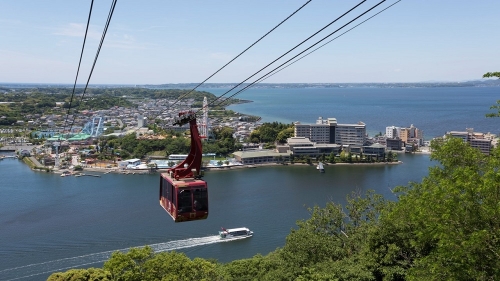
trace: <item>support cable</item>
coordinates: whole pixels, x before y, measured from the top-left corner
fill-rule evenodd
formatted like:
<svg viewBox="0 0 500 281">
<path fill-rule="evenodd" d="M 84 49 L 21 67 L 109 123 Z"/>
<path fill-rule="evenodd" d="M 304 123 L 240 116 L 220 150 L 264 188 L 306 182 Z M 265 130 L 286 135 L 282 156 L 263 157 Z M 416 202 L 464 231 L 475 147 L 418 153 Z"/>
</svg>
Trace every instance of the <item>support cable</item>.
<svg viewBox="0 0 500 281">
<path fill-rule="evenodd" d="M 184 98 L 190 94 L 207 81 L 227 66 L 259 42 L 276 29 L 303 8 L 313 0 L 308 0 L 308 1 L 283 20 L 260 38 L 240 53 L 232 59 L 219 69 L 212 74 L 210 76 L 200 83 L 187 93 L 182 95 L 172 104 L 169 106 L 173 106 L 179 102 Z M 163 112 L 162 112 L 153 119 L 155 119 L 159 117 Z"/>
<path fill-rule="evenodd" d="M 70 99 L 69 106 L 67 111 L 66 118 L 64 123 L 63 132 L 64 132 L 67 125 L 68 119 L 74 96 L 77 82 L 82 59 L 87 36 L 92 12 L 93 4 L 94 0 L 92 0 L 91 3 L 89 12 L 88 17 L 85 33 L 82 47 L 79 61 L 76 75 L 72 92 Z"/>
<path fill-rule="evenodd" d="M 90 81 L 93 72 L 100 52 L 102 46 L 109 26 L 112 17 L 117 1 L 118 0 L 113 0 L 112 4 L 111 5 L 107 20 L 101 38 L 92 66 L 83 92 L 80 100 L 80 104 L 82 104 L 84 97 Z M 70 131 L 72 130 L 71 129 L 74 124 L 75 119 L 75 115 L 73 115 L 73 119 L 70 127 Z"/>
<path fill-rule="evenodd" d="M 328 44 L 349 32 L 371 19 L 403 0 L 399 0 L 385 8 L 373 15 L 351 28 L 334 38 L 328 41 L 322 45 L 316 48 L 310 52 L 301 57 L 287 65 L 276 71 L 267 76 L 262 78 L 262 79 L 257 80 L 255 84 L 257 83 L 261 83 L 262 81 L 266 80 L 271 77 L 292 65 L 309 55 Z"/>
<path fill-rule="evenodd" d="M 211 105 L 239 86 L 253 77 L 277 61 L 297 48 L 328 27 L 358 7 L 362 4 L 368 0 L 363 0 L 352 8 L 331 22 L 313 34 L 291 49 L 286 52 L 282 55 L 253 74 L 217 98 L 215 100 L 211 101 L 209 105 Z M 378 4 L 370 9 L 370 10 L 377 6 L 387 0 L 384 0 Z M 229 97 L 231 97 L 235 95 L 234 93 L 233 95 Z M 242 91 L 238 91 L 237 93 L 241 92 Z M 216 105 L 219 105 L 223 102 L 220 103 Z M 255 82 L 251 84 L 253 85 Z M 353 21 L 349 22 L 350 23 Z M 323 40 L 326 38 L 322 39 Z M 316 43 L 317 44 L 320 42 Z"/>
<path fill-rule="evenodd" d="M 281 25 L 282 24 L 290 18 L 300 10 L 312 1 L 313 0 L 309 0 L 299 8 L 286 18 L 273 28 L 260 38 L 235 57 L 215 72 L 187 93 L 179 97 L 172 105 L 173 106 L 183 98 L 187 96 L 219 72 L 228 65 L 239 57 L 256 44 Z"/>
<path fill-rule="evenodd" d="M 258 79 L 237 92 L 230 96 L 225 100 L 215 105 L 216 106 L 218 106 L 225 102 L 226 100 L 231 98 L 250 87 L 253 85 L 262 78 L 265 77 L 281 67 L 299 56 L 315 46 L 334 34 L 343 28 L 355 21 L 359 18 L 375 8 L 387 0 L 383 0 L 378 3 L 358 16 L 331 33 L 326 36 L 312 45 L 296 55 L 283 63 L 269 72 L 262 76 Z M 245 80 L 233 88 L 233 89 L 241 84 L 247 80 Z M 251 76 L 251 77 L 255 76 L 258 72 Z M 217 99 L 212 102 L 212 103 L 216 101 Z M 197 113 L 199 112 L 198 110 Z"/>
</svg>

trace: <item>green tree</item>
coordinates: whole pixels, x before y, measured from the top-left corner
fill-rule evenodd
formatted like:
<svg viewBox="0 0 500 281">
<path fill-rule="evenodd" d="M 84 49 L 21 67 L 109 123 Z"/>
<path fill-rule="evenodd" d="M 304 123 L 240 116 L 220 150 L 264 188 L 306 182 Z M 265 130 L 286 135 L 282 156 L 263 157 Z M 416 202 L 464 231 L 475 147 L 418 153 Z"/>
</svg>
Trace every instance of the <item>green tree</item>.
<svg viewBox="0 0 500 281">
<path fill-rule="evenodd" d="M 154 253 L 151 247 L 146 247 L 142 248 L 134 248 L 130 249 L 127 253 L 123 253 L 119 251 L 113 253 L 110 259 L 106 261 L 103 267 L 106 271 L 110 272 L 113 280 L 144 280 L 144 270 L 143 266 L 145 262 L 153 257 Z"/>
<path fill-rule="evenodd" d="M 346 150 L 342 150 L 342 152 L 340 154 L 340 159 L 343 161 L 347 161 L 348 159 L 348 152 Z"/>
<path fill-rule="evenodd" d="M 293 124 L 285 124 L 277 122 L 269 123 L 264 123 L 251 133 L 250 138 L 254 143 L 258 143 L 262 142 L 267 143 L 273 143 L 277 141 L 281 143 L 285 143 L 287 138 L 293 135 Z"/>
<path fill-rule="evenodd" d="M 334 152 L 331 152 L 328 157 L 327 161 L 330 163 L 335 163 L 336 161 L 335 159 L 336 157 Z"/>
<path fill-rule="evenodd" d="M 213 131 L 216 140 L 222 140 L 229 139 L 233 139 L 233 129 L 230 127 L 222 127 L 220 128 L 215 128 Z"/>
<path fill-rule="evenodd" d="M 490 109 L 493 109 L 497 111 L 495 112 L 486 114 L 486 117 L 500 117 L 500 100 L 497 100 L 496 104 L 491 106 Z M 483 75 L 483 78 L 491 78 L 495 77 L 500 79 L 500 72 L 488 72 Z"/>
<path fill-rule="evenodd" d="M 500 72 L 488 72 L 484 74 L 483 77 L 484 78 L 490 78 L 495 77 L 500 79 Z"/>
<path fill-rule="evenodd" d="M 65 272 L 59 272 L 51 274 L 46 281 L 110 281 L 116 279 L 112 279 L 111 275 L 108 271 L 98 268 L 90 268 L 88 269 L 71 269 Z"/>
<path fill-rule="evenodd" d="M 162 280 L 166 281 L 191 280 L 216 280 L 220 279 L 216 264 L 199 258 L 191 260 L 183 253 L 171 252 L 166 252 L 155 254 L 150 246 L 142 248 L 132 248 L 128 253 L 117 252 L 113 253 L 111 257 L 104 265 L 104 270 L 110 273 L 111 280 L 130 281 L 151 281 Z"/>
<path fill-rule="evenodd" d="M 298 276 L 309 276 L 309 273 L 302 271 L 306 268 L 315 272 L 312 276 L 322 277 L 318 280 L 375 280 L 371 270 L 369 260 L 361 260 L 366 239 L 370 234 L 375 226 L 382 211 L 386 209 L 389 203 L 382 196 L 370 191 L 364 196 L 355 192 L 348 196 L 346 207 L 330 202 L 323 208 L 316 206 L 310 210 L 311 215 L 309 219 L 297 222 L 298 229 L 294 230 L 287 236 L 286 243 L 280 254 L 286 267 L 286 275 L 282 280 L 293 280 Z"/>
<path fill-rule="evenodd" d="M 311 156 L 305 155 L 304 158 L 305 163 L 307 164 L 311 164 L 312 162 L 311 158 L 309 157 Z"/>
<path fill-rule="evenodd" d="M 498 148 L 489 156 L 484 155 L 478 150 L 465 143 L 459 138 L 448 138 L 433 141 L 431 145 L 433 151 L 431 160 L 439 161 L 439 165 L 430 168 L 428 176 L 419 183 L 414 183 L 403 189 L 398 201 L 391 212 L 382 216 L 381 224 L 383 230 L 392 229 L 392 237 L 379 239 L 387 239 L 383 244 L 379 241 L 373 245 L 390 244 L 394 250 L 391 263 L 406 264 L 408 279 L 431 280 L 496 280 L 500 274 L 500 210 L 498 203 L 500 199 L 500 177 L 497 171 L 500 166 L 500 152 Z M 390 254 L 388 246 L 384 246 L 383 252 L 379 246 L 373 250 Z"/>
<path fill-rule="evenodd" d="M 281 144 L 282 144 L 286 143 L 288 138 L 290 138 L 294 136 L 294 128 L 292 127 L 281 130 L 277 135 L 276 140 L 276 141 Z"/>
</svg>

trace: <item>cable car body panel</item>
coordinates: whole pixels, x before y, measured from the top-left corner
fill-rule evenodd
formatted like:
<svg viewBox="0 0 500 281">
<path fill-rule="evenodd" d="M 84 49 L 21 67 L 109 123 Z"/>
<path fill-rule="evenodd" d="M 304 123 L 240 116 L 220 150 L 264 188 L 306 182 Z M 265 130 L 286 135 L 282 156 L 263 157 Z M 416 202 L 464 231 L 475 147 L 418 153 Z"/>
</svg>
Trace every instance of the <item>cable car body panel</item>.
<svg viewBox="0 0 500 281">
<path fill-rule="evenodd" d="M 196 115 L 193 111 L 180 112 L 178 117 L 174 123 L 181 126 L 190 123 L 191 143 L 190 151 L 186 159 L 160 176 L 160 187 L 159 198 L 160 204 L 175 222 L 180 222 L 205 219 L 208 217 L 208 190 L 206 182 L 201 179 L 202 145 L 196 122 Z"/>
<path fill-rule="evenodd" d="M 188 179 L 177 180 L 171 177 L 169 173 L 162 173 L 160 180 L 160 204 L 175 222 L 180 222 L 205 219 L 208 217 L 208 191 L 206 182 L 202 180 L 192 178 Z"/>
</svg>

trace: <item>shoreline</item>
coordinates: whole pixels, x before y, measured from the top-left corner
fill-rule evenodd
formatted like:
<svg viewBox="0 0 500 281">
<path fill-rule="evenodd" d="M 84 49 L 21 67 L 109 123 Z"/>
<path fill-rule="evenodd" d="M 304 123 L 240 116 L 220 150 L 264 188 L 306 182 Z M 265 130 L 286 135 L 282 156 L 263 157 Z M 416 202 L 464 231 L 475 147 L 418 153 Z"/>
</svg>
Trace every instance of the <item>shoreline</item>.
<svg viewBox="0 0 500 281">
<path fill-rule="evenodd" d="M 92 168 L 85 168 L 81 171 L 72 171 L 67 169 L 53 170 L 51 171 L 56 174 L 61 174 L 65 172 L 71 172 L 73 177 L 76 174 L 80 174 L 91 175 L 86 173 L 86 172 L 102 174 L 113 174 L 134 175 L 136 174 L 141 175 L 154 174 L 165 173 L 169 169 L 158 169 L 151 172 L 149 169 L 145 170 L 120 170 L 112 168 L 99 168 L 96 167 Z M 205 167 L 201 170 L 206 171 L 220 171 L 242 169 L 249 169 L 261 167 L 278 166 L 295 166 L 310 167 L 314 167 L 318 164 L 294 163 L 295 164 L 287 163 L 263 163 L 261 164 L 237 165 L 224 166 L 218 167 Z M 357 166 L 378 165 L 396 165 L 403 164 L 402 160 L 395 162 L 386 162 L 364 163 L 322 163 L 326 166 L 347 165 Z"/>
</svg>

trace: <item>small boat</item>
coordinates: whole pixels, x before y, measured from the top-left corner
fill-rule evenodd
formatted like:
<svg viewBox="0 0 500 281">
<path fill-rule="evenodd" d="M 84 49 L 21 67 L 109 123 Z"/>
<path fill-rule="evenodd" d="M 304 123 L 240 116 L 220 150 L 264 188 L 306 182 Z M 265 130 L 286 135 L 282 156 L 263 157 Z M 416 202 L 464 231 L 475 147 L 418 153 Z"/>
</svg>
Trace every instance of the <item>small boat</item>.
<svg viewBox="0 0 500 281">
<path fill-rule="evenodd" d="M 62 177 L 69 176 L 72 174 L 68 171 L 64 171 L 60 176 Z"/>
<path fill-rule="evenodd" d="M 245 227 L 240 227 L 242 228 L 238 228 L 228 229 L 222 228 L 222 231 L 219 231 L 219 233 L 220 239 L 229 240 L 233 240 L 247 238 L 252 236 L 253 232 L 249 230 L 249 229 Z"/>
<path fill-rule="evenodd" d="M 325 172 L 322 162 L 319 162 L 316 168 L 321 172 L 319 173 L 323 173 Z"/>
</svg>

